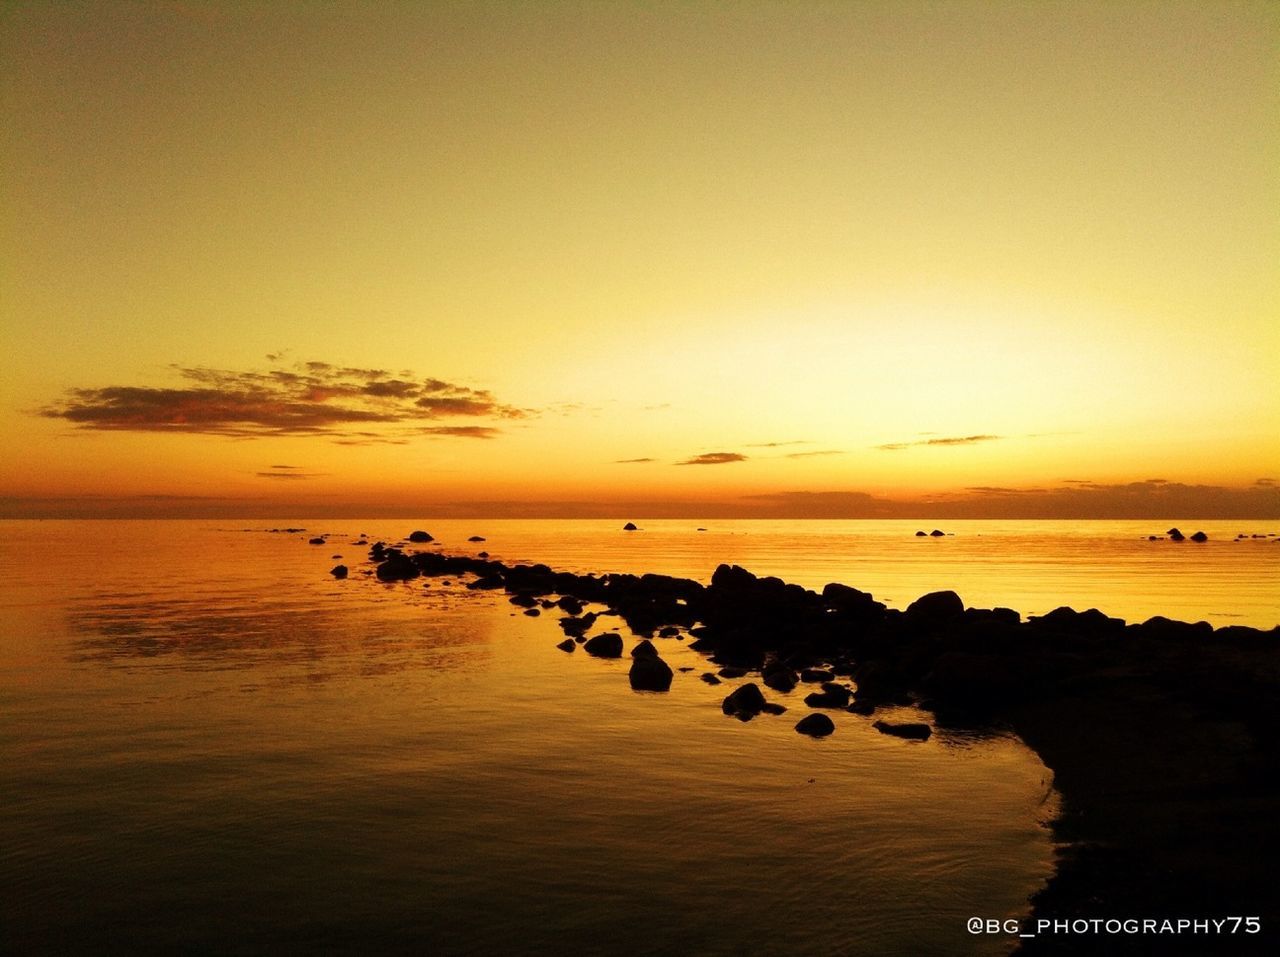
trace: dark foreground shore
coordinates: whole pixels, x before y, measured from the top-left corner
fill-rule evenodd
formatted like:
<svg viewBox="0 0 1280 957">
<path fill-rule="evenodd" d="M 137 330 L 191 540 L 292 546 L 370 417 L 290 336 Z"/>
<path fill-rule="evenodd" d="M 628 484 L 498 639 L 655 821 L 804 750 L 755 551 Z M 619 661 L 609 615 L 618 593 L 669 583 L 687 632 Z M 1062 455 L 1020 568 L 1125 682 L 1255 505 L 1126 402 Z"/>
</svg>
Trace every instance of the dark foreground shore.
<svg viewBox="0 0 1280 957">
<path fill-rule="evenodd" d="M 386 582 L 428 576 L 468 577 L 466 588 L 503 590 L 530 614 L 555 611 L 567 637 L 563 647 L 616 657 L 623 653 L 614 614 L 637 636 L 650 639 L 631 668 L 632 685 L 643 690 L 662 690 L 672 678 L 661 658 L 661 641 L 686 638 L 721 669 L 740 669 L 747 679 L 725 702 L 724 712 L 745 721 L 770 707 L 769 690 L 791 691 L 801 679 L 822 683 L 796 730 L 822 735 L 830 724 L 817 716 L 837 707 L 871 716 L 881 704 L 913 702 L 934 713 L 936 727 L 1009 729 L 1021 736 L 1053 771 L 1064 809 L 1054 828 L 1062 848 L 1055 877 L 1033 900 L 1033 916 L 1022 932 L 1036 931 L 1038 920 L 1059 923 L 1019 942 L 1021 954 L 1256 954 L 1277 952 L 1280 888 L 1275 869 L 1280 840 L 1280 631 L 1190 624 L 1157 617 L 1138 624 L 1065 607 L 1024 622 L 1015 610 L 966 608 L 952 591 L 924 595 L 904 611 L 888 608 L 868 594 L 835 582 L 817 593 L 729 565 L 719 566 L 709 584 L 659 575 L 581 575 L 431 551 L 410 552 L 378 543 L 370 549 L 371 574 Z M 884 725 L 880 730 L 909 737 L 928 735 L 929 727 Z"/>
</svg>

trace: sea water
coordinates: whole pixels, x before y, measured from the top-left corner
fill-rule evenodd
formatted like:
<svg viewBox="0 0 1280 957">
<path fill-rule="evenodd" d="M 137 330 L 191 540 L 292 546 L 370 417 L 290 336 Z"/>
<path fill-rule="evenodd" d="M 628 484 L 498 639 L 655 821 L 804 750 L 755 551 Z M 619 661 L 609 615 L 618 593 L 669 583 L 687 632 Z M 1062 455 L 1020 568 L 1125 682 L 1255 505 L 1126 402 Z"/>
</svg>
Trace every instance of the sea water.
<svg viewBox="0 0 1280 957">
<path fill-rule="evenodd" d="M 1267 539 L 1232 540 L 1250 525 L 1211 526 L 1207 544 L 1146 542 L 1151 523 L 950 523 L 945 538 L 916 539 L 912 522 L 646 522 L 629 534 L 616 522 L 378 520 L 306 522 L 0 522 L 0 950 L 11 952 L 574 954 L 996 954 L 1012 942 L 968 934 L 966 918 L 1018 916 L 1052 871 L 1052 773 L 1016 737 L 938 734 L 923 744 L 879 735 L 866 718 L 835 711 L 836 734 L 818 741 L 794 733 L 805 689 L 773 697 L 792 710 L 743 724 L 720 713 L 732 681 L 713 688 L 696 677 L 711 666 L 681 641 L 660 644 L 677 677 L 669 694 L 631 692 L 625 663 L 560 652 L 554 613 L 531 619 L 497 594 L 434 579 L 382 585 L 368 576 L 357 534 L 393 541 L 422 526 L 448 549 L 580 571 L 654 571 L 706 579 L 721 560 L 813 587 L 841 579 L 900 607 L 924 591 L 956 587 L 969 605 L 1009 605 L 1031 615 L 1065 603 L 1138 619 L 1150 614 L 1267 626 L 1277 621 L 1276 556 Z M 339 560 L 354 570 L 345 582 L 327 574 Z"/>
</svg>

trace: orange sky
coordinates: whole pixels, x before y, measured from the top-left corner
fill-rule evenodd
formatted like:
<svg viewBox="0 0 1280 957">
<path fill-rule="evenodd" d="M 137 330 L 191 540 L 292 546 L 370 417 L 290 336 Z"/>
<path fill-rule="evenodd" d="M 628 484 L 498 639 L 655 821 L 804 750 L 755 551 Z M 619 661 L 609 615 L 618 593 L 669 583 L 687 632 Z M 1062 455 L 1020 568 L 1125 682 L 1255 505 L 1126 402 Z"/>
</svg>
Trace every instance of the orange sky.
<svg viewBox="0 0 1280 957">
<path fill-rule="evenodd" d="M 0 259 L 0 516 L 422 515 L 1280 517 L 1280 7 L 1273 3 L 903 3 L 9 4 L 0 9 L 2 220 Z"/>
</svg>

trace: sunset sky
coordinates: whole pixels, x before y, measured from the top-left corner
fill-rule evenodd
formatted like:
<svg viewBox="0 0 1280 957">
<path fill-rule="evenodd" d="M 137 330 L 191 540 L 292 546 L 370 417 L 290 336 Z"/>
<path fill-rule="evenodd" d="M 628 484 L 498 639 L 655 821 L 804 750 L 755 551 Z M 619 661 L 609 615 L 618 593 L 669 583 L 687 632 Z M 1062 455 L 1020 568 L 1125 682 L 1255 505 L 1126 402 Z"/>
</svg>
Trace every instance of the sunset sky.
<svg viewBox="0 0 1280 957">
<path fill-rule="evenodd" d="M 1242 2 L 234 3 L 6 3 L 0 6 L 0 222 L 0 517 L 310 515 L 1280 517 L 1280 3 Z"/>
</svg>

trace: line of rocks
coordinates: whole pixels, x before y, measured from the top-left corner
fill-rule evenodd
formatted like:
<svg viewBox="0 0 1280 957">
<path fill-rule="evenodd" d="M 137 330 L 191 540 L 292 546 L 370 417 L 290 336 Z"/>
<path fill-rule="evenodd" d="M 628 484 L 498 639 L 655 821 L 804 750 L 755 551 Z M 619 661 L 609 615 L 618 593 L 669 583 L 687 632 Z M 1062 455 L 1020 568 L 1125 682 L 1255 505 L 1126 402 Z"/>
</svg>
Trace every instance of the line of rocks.
<svg viewBox="0 0 1280 957">
<path fill-rule="evenodd" d="M 1280 630 L 1181 622 L 1158 616 L 1134 625 L 1095 610 L 1060 609 L 1025 621 L 1012 608 L 968 609 L 953 591 L 931 592 L 899 611 L 850 586 L 832 582 L 819 593 L 732 565 L 718 566 L 709 583 L 663 575 L 581 575 L 485 558 L 405 551 L 376 542 L 369 554 L 379 581 L 471 575 L 467 589 L 505 591 L 515 600 L 562 611 L 563 648 L 621 656 L 624 642 L 617 632 L 585 637 L 602 614 L 616 615 L 641 638 L 684 635 L 726 673 L 757 676 L 764 687 L 787 693 L 806 678 L 820 687 L 805 700 L 815 710 L 796 726 L 799 732 L 823 737 L 835 728 L 825 711 L 838 708 L 866 715 L 884 703 L 916 703 L 933 712 L 938 727 L 1011 728 L 1053 769 L 1065 808 L 1056 833 L 1069 844 L 1053 882 L 1035 899 L 1035 913 L 1054 917 L 1258 912 L 1280 918 L 1276 884 L 1267 872 L 1272 851 L 1280 850 L 1280 746 Z M 631 684 L 639 690 L 666 690 L 672 677 L 651 641 L 632 651 Z M 724 712 L 744 720 L 779 709 L 754 681 L 738 686 L 723 702 Z M 878 721 L 877 730 L 909 739 L 927 738 L 931 726 Z M 1065 942 L 1043 937 L 1021 943 L 1025 954 L 1056 953 Z M 1266 952 L 1274 945 L 1273 930 L 1232 953 Z M 1197 827 L 1214 836 L 1216 853 L 1186 839 Z M 1167 938 L 1156 942 L 1163 952 L 1180 952 Z M 604 605 L 606 612 L 586 611 L 588 604 Z M 854 695 L 836 678 L 856 683 Z M 1149 943 L 1129 941 L 1140 954 Z"/>
</svg>

